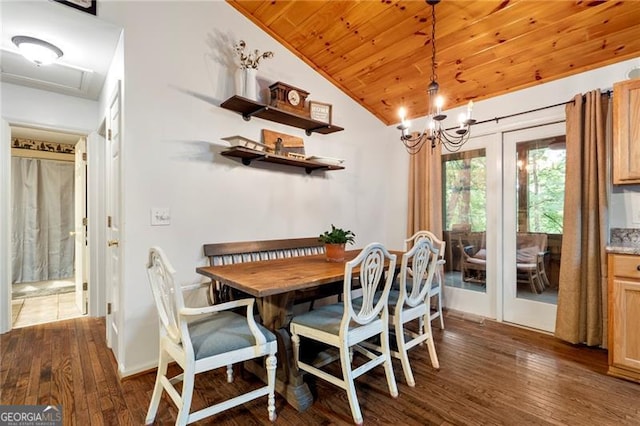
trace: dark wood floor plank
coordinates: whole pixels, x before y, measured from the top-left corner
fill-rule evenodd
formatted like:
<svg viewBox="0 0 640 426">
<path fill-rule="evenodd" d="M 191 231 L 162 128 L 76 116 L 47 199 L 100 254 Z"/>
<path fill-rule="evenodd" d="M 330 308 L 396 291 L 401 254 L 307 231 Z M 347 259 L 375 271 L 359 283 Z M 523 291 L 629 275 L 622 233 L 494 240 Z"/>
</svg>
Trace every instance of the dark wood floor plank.
<svg viewBox="0 0 640 426">
<path fill-rule="evenodd" d="M 33 329 L 34 337 L 31 347 L 32 360 L 30 373 L 29 386 L 27 390 L 27 394 L 24 404 L 38 404 L 38 397 L 40 382 L 40 375 L 42 368 L 42 360 L 43 356 L 42 353 L 46 351 L 46 344 L 43 339 L 44 333 L 44 329 Z"/>
<path fill-rule="evenodd" d="M 41 350 L 40 354 L 41 358 L 40 365 L 38 391 L 38 405 L 48 405 L 51 400 L 52 363 L 52 343 L 53 339 L 52 335 L 52 331 L 54 327 L 48 324 L 43 324 L 45 325 L 24 328 L 29 332 L 34 332 L 41 327 L 42 334 L 40 336 Z M 26 344 L 33 344 L 33 337 L 24 340 Z"/>
<path fill-rule="evenodd" d="M 433 370 L 426 348 L 418 347 L 410 351 L 416 386 L 412 388 L 406 385 L 400 363 L 394 359 L 394 370 L 400 395 L 395 399 L 390 397 L 382 367 L 356 380 L 356 386 L 365 422 L 369 425 L 405 424 L 410 425 L 584 425 L 640 425 L 640 385 L 606 375 L 608 354 L 605 350 L 567 344 L 548 335 L 489 321 L 479 323 L 446 316 L 446 330 L 433 329 L 441 370 Z M 0 370 L 2 404 L 62 403 L 66 424 L 89 425 L 143 425 L 155 378 L 155 371 L 120 381 L 115 360 L 105 343 L 105 319 L 82 318 L 14 330 L 0 337 L 2 359 Z M 283 426 L 353 424 L 345 392 L 322 380 L 309 378 L 316 399 L 309 411 L 299 413 L 278 396 L 276 402 L 278 417 L 276 424 Z M 235 392 L 247 391 L 262 384 L 251 374 L 238 372 L 234 383 L 226 384 L 224 368 L 197 376 L 192 409 L 202 408 Z M 266 398 L 262 398 L 195 424 L 250 425 L 270 425 L 267 415 Z M 155 425 L 173 424 L 178 413 L 166 394 L 161 401 Z M 179 372 L 178 366 L 171 366 L 172 371 Z"/>
<path fill-rule="evenodd" d="M 84 355 L 80 350 L 80 342 L 81 328 L 75 322 L 68 322 L 68 329 L 70 336 L 69 347 L 71 366 L 71 372 L 73 399 L 72 401 L 73 407 L 73 424 L 82 425 L 86 425 L 90 424 L 89 414 L 86 395 L 87 395 L 84 372 L 82 366 L 82 359 Z"/>
</svg>

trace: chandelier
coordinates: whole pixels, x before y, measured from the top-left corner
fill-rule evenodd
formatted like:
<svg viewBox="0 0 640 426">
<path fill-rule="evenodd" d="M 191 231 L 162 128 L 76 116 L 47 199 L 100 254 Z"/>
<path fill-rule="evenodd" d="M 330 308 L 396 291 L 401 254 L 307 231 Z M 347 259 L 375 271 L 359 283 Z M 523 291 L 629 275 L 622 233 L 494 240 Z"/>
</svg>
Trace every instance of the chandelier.
<svg viewBox="0 0 640 426">
<path fill-rule="evenodd" d="M 441 0 L 425 0 L 432 7 L 432 25 L 431 44 L 432 48 L 431 65 L 431 81 L 427 89 L 429 106 L 426 125 L 422 133 L 409 133 L 410 123 L 406 118 L 406 111 L 403 106 L 399 112 L 401 123 L 397 127 L 401 132 L 401 140 L 409 153 L 414 154 L 420 151 L 424 144 L 429 141 L 433 149 L 439 143 L 451 152 L 457 152 L 470 137 L 470 126 L 477 122 L 472 117 L 473 101 L 469 101 L 466 112 L 459 115 L 458 126 L 450 129 L 443 128 L 443 122 L 447 116 L 441 112 L 444 104 L 444 98 L 438 94 L 439 86 L 436 71 L 436 39 L 435 35 L 436 23 L 435 6 Z"/>
</svg>

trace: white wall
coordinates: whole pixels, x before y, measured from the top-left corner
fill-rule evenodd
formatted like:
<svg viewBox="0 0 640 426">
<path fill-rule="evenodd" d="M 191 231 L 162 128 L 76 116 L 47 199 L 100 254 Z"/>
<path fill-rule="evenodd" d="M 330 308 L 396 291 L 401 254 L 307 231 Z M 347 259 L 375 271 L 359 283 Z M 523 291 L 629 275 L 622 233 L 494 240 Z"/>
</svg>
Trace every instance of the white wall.
<svg viewBox="0 0 640 426">
<path fill-rule="evenodd" d="M 187 283 L 203 280 L 195 272 L 195 267 L 206 264 L 202 251 L 203 243 L 309 236 L 318 235 L 333 223 L 354 230 L 358 248 L 372 241 L 380 241 L 394 248 L 401 248 L 405 231 L 406 153 L 397 141 L 397 135 L 224 2 L 111 2 L 100 13 L 124 28 L 123 176 L 124 182 L 123 265 L 124 359 L 119 359 L 121 374 L 126 375 L 153 366 L 157 355 L 157 323 L 155 309 L 144 269 L 148 248 L 153 245 L 162 246 L 170 257 L 180 282 Z M 302 130 L 258 119 L 246 122 L 236 113 L 219 108 L 219 104 L 233 94 L 231 46 L 242 37 L 250 49 L 275 51 L 275 57 L 261 63 L 259 75 L 267 84 L 282 81 L 309 91 L 313 99 L 333 104 L 333 121 L 346 129 L 335 134 L 306 136 Z M 219 138 L 238 134 L 258 141 L 264 128 L 302 137 L 308 153 L 345 159 L 346 170 L 307 175 L 300 169 L 269 165 L 247 167 L 218 153 L 228 145 Z M 171 209 L 171 226 L 150 226 L 150 207 L 167 207 Z"/>
<path fill-rule="evenodd" d="M 98 102 L 92 100 L 59 94 L 7 83 L 1 83 L 1 93 L 2 117 L 11 124 L 22 124 L 31 125 L 35 127 L 66 131 L 76 133 L 87 134 L 97 127 Z"/>
</svg>

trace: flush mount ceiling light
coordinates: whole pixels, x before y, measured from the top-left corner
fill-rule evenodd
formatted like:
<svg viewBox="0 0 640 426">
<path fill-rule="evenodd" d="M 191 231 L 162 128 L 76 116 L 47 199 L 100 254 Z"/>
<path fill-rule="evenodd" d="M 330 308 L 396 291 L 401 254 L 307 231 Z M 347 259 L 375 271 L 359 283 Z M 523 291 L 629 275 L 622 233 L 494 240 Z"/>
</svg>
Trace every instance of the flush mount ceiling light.
<svg viewBox="0 0 640 426">
<path fill-rule="evenodd" d="M 42 65 L 48 65 L 60 58 L 63 54 L 62 50 L 50 43 L 39 39 L 27 36 L 13 36 L 12 41 L 18 48 L 20 52 L 25 58 L 39 66 Z"/>
</svg>

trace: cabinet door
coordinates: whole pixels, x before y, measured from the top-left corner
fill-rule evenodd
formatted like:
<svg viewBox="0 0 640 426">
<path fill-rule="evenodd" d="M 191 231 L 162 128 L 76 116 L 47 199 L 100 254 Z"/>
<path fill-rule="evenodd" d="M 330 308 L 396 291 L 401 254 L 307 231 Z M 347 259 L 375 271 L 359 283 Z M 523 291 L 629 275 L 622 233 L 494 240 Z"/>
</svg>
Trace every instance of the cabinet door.
<svg viewBox="0 0 640 426">
<path fill-rule="evenodd" d="M 640 184 L 640 78 L 625 81 L 614 84 L 613 113 L 613 184 Z"/>
<path fill-rule="evenodd" d="M 613 351 L 613 364 L 621 367 L 625 367 L 640 371 L 640 333 L 638 329 L 640 322 L 640 281 L 625 280 L 617 277 L 613 279 L 613 304 L 612 308 L 613 328 L 613 347 L 609 349 Z"/>
</svg>

